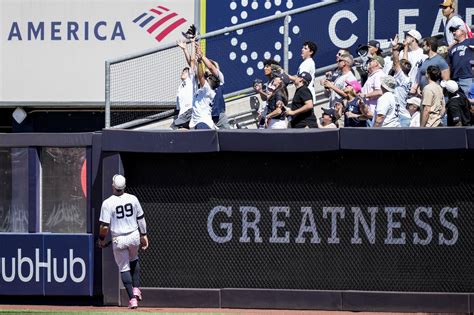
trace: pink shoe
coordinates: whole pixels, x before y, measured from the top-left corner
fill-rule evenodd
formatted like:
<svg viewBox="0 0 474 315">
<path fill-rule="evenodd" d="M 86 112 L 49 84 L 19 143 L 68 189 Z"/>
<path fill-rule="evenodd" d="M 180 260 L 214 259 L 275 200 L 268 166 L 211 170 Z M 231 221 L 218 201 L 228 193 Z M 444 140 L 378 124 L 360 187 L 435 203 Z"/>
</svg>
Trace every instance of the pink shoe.
<svg viewBox="0 0 474 315">
<path fill-rule="evenodd" d="M 133 289 L 133 294 L 139 302 L 140 301 L 142 300 L 142 296 L 141 291 L 139 288 L 135 287 Z"/>
<path fill-rule="evenodd" d="M 130 299 L 129 303 L 128 308 L 132 309 L 136 309 L 138 306 L 138 302 L 136 298 L 131 298 L 133 299 Z"/>
</svg>

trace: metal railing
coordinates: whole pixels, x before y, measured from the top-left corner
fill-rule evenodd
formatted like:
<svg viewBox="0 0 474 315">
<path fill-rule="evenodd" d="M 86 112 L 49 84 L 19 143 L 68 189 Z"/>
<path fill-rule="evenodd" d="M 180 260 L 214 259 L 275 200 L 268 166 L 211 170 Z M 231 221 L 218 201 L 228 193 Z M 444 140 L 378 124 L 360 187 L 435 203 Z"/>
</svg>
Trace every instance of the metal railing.
<svg viewBox="0 0 474 315">
<path fill-rule="evenodd" d="M 291 15 L 294 15 L 341 2 L 338 0 L 326 0 L 321 2 L 295 9 L 256 20 L 240 24 L 230 27 L 226 27 L 220 30 L 207 33 L 202 35 L 200 39 L 205 40 L 218 36 L 227 34 L 231 32 L 244 29 L 284 18 L 283 25 L 284 29 L 283 36 L 283 68 L 288 72 L 289 48 L 289 22 Z M 111 107 L 115 106 L 111 100 L 111 66 L 136 59 L 155 54 L 168 50 L 177 48 L 177 44 L 173 43 L 159 46 L 159 47 L 143 51 L 135 54 L 131 54 L 121 57 L 105 61 L 105 128 L 111 128 Z M 161 115 L 154 115 L 154 117 L 149 117 L 127 122 L 113 127 L 128 128 L 138 124 L 142 124 L 148 120 L 155 119 Z M 254 91 L 250 88 L 245 89 L 225 94 L 225 99 L 243 95 L 248 95 Z M 318 69 L 317 74 L 323 73 L 329 69 L 333 69 L 333 65 Z"/>
</svg>

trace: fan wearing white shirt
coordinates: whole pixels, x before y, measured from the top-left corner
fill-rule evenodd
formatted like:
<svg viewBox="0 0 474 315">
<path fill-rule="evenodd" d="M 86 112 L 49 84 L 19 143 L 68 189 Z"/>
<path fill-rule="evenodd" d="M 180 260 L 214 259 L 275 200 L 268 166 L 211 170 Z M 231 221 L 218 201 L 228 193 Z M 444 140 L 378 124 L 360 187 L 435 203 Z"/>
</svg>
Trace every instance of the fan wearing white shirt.
<svg viewBox="0 0 474 315">
<path fill-rule="evenodd" d="M 378 100 L 374 116 L 374 120 L 373 127 L 400 127 L 399 112 L 398 104 L 396 103 L 395 98 L 393 92 L 396 86 L 396 80 L 391 76 L 385 76 L 381 78 L 381 87 L 383 94 Z"/>
<path fill-rule="evenodd" d="M 195 58 L 194 39 L 191 39 L 191 53 L 187 50 L 187 46 L 185 42 L 181 40 L 176 43 L 182 49 L 188 66 L 183 69 L 180 77 L 181 81 L 178 87 L 176 102 L 176 109 L 177 115 L 171 126 L 172 129 L 176 129 L 180 128 L 189 129 L 189 124 L 192 114 L 192 107 L 194 95 L 197 87 L 195 72 Z"/>
<path fill-rule="evenodd" d="M 213 74 L 205 74 L 203 57 L 203 53 L 199 45 L 196 42 L 196 54 L 198 63 L 197 70 L 197 80 L 200 88 L 196 92 L 193 103 L 193 111 L 190 123 L 190 129 L 217 129 L 212 118 L 212 103 L 216 94 L 215 90 L 220 84 L 219 77 Z"/>
<path fill-rule="evenodd" d="M 313 80 L 308 84 L 309 91 L 310 90 L 313 97 L 313 105 L 316 101 L 316 97 L 314 85 L 314 79 L 316 70 L 315 63 L 313 59 L 314 54 L 317 52 L 318 48 L 314 42 L 310 41 L 306 41 L 303 45 L 301 52 L 301 56 L 303 60 L 299 67 L 296 75 L 289 77 L 291 81 L 295 81 L 297 79 L 297 75 L 302 74 L 300 73 L 306 72 L 310 74 Z"/>
<path fill-rule="evenodd" d="M 424 60 L 429 57 L 424 53 L 423 49 L 419 45 L 420 40 L 421 42 L 422 36 L 417 30 L 413 29 L 407 32 L 405 37 L 404 44 L 404 50 L 400 54 L 399 59 L 405 59 L 409 61 L 412 67 L 408 76 L 409 76 L 411 82 L 415 84 L 418 70 Z"/>
</svg>

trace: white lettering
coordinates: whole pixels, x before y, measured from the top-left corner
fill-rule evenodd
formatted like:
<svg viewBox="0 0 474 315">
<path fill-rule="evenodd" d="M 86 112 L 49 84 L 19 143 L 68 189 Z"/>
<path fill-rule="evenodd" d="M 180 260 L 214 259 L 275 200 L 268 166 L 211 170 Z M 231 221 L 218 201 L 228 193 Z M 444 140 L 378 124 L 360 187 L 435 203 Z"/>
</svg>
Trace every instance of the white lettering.
<svg viewBox="0 0 474 315">
<path fill-rule="evenodd" d="M 439 233 L 439 244 L 442 245 L 454 245 L 457 241 L 459 236 L 459 232 L 457 227 L 451 222 L 449 222 L 446 218 L 447 213 L 451 214 L 453 218 L 458 218 L 458 208 L 452 208 L 446 207 L 441 210 L 440 217 L 440 221 L 441 225 L 445 227 L 450 230 L 451 230 L 452 234 L 452 235 L 451 239 L 446 239 L 443 233 Z"/>
<path fill-rule="evenodd" d="M 344 219 L 345 215 L 345 208 L 343 207 L 324 207 L 323 210 L 323 218 L 327 218 L 329 212 L 330 214 L 331 212 L 331 236 L 328 240 L 328 244 L 339 244 L 340 240 L 337 236 L 337 215 L 340 214 L 341 219 Z"/>
<path fill-rule="evenodd" d="M 348 19 L 352 24 L 356 22 L 358 18 L 353 12 L 346 10 L 342 10 L 335 13 L 331 19 L 329 23 L 328 28 L 329 36 L 334 45 L 338 47 L 350 47 L 354 45 L 358 39 L 358 36 L 352 34 L 348 39 L 344 40 L 339 37 L 336 33 L 337 23 L 342 19 Z"/>
<path fill-rule="evenodd" d="M 303 214 L 298 235 L 295 239 L 296 244 L 297 243 L 305 243 L 305 238 L 303 237 L 303 233 L 309 232 L 313 234 L 313 238 L 312 236 L 310 243 L 320 243 L 321 239 L 319 238 L 314 218 L 313 212 L 311 207 L 303 207 L 302 206 L 301 211 Z M 310 226 L 306 225 L 306 222 L 309 220 Z"/>
<path fill-rule="evenodd" d="M 86 275 L 86 266 L 85 262 L 82 258 L 78 257 L 74 257 L 73 249 L 69 249 L 69 256 L 70 262 L 69 266 L 70 272 L 70 276 L 73 282 L 78 283 L 82 282 L 84 279 Z M 74 264 L 79 263 L 81 268 L 81 272 L 79 277 L 76 277 L 74 271 Z"/>
<path fill-rule="evenodd" d="M 416 24 L 406 24 L 405 21 L 406 17 L 418 17 L 419 15 L 419 9 L 400 9 L 399 12 L 399 20 L 398 27 L 399 25 L 398 33 L 400 38 L 403 39 L 404 37 L 404 32 L 408 31 L 411 29 L 416 29 Z"/>
<path fill-rule="evenodd" d="M 224 243 L 230 241 L 232 238 L 232 223 L 220 223 L 219 227 L 227 232 L 225 236 L 218 236 L 215 232 L 213 226 L 214 218 L 217 214 L 221 212 L 227 215 L 228 218 L 231 218 L 232 214 L 232 207 L 215 206 L 209 214 L 207 224 L 207 229 L 208 233 L 212 240 L 218 243 Z"/>
<path fill-rule="evenodd" d="M 24 282 L 28 282 L 32 279 L 34 275 L 33 260 L 27 257 L 22 257 L 21 250 L 19 247 L 18 252 L 18 274 L 20 281 Z M 23 268 L 22 266 L 25 262 L 28 266 L 29 271 L 27 276 L 23 276 Z"/>
<path fill-rule="evenodd" d="M 258 223 L 260 222 L 261 216 L 260 211 L 255 207 L 240 207 L 240 211 L 242 214 L 242 235 L 239 242 L 246 243 L 250 242 L 250 238 L 248 236 L 248 229 L 253 229 L 254 233 L 254 238 L 256 243 L 260 243 L 263 241 L 260 235 L 260 231 L 258 227 Z M 255 219 L 251 222 L 248 221 L 248 212 L 253 213 Z"/>
<path fill-rule="evenodd" d="M 375 230 L 376 226 L 375 220 L 378 209 L 377 207 L 369 207 L 368 210 L 371 216 L 370 231 L 367 222 L 364 217 L 360 208 L 358 207 L 352 207 L 351 210 L 354 214 L 354 235 L 351 239 L 351 244 L 362 244 L 362 240 L 359 235 L 359 224 L 362 224 L 365 234 L 370 244 L 375 244 L 376 238 Z"/>
<path fill-rule="evenodd" d="M 395 228 L 396 229 L 402 228 L 401 227 L 401 222 L 397 221 L 394 221 L 394 214 L 401 214 L 401 218 L 405 218 L 406 214 L 406 209 L 403 207 L 388 207 L 384 209 L 387 214 L 387 237 L 384 242 L 386 244 L 405 244 L 406 242 L 406 235 L 403 231 L 400 238 L 394 238 L 393 233 Z"/>
<path fill-rule="evenodd" d="M 444 33 L 441 30 L 441 26 L 446 22 L 446 18 L 443 16 L 441 8 L 438 12 L 433 28 L 431 36 L 433 36 Z"/>
<path fill-rule="evenodd" d="M 10 275 L 6 275 L 7 266 L 6 257 L 1 257 L 0 261 L 2 265 L 1 268 L 1 279 L 6 282 L 14 282 L 17 274 L 19 281 L 26 283 L 31 281 L 40 282 L 43 274 L 45 275 L 45 280 L 50 284 L 54 278 L 55 283 L 62 283 L 66 282 L 69 273 L 71 281 L 78 283 L 83 282 L 87 275 L 86 264 L 85 260 L 80 257 L 74 257 L 74 250 L 70 248 L 68 257 L 62 258 L 53 258 L 51 249 L 46 249 L 46 261 L 42 260 L 41 248 L 35 248 L 33 258 L 27 257 L 23 257 L 23 253 L 21 248 L 17 248 L 17 257 L 11 257 L 11 271 Z M 61 277 L 59 275 L 58 261 L 63 260 L 63 273 Z M 40 268 L 45 268 L 44 273 Z"/>
<path fill-rule="evenodd" d="M 280 228 L 284 228 L 285 226 L 285 222 L 283 221 L 279 221 L 278 218 L 278 214 L 280 213 L 284 213 L 287 219 L 290 215 L 289 211 L 289 207 L 270 207 L 270 211 L 272 214 L 272 235 L 270 239 L 269 238 L 270 243 L 289 243 L 289 238 L 290 234 L 287 230 L 284 237 L 279 237 L 278 234 L 278 229 Z"/>
<path fill-rule="evenodd" d="M 427 235 L 425 239 L 421 239 L 418 233 L 416 231 L 414 234 L 413 244 L 418 245 L 416 244 L 427 245 L 431 242 L 432 238 L 432 229 L 430 225 L 423 221 L 422 221 L 420 217 L 422 213 L 426 213 L 427 218 L 431 218 L 432 216 L 432 208 L 428 208 L 420 207 L 415 210 L 414 218 L 415 220 L 415 224 L 426 231 L 426 235 Z"/>
<path fill-rule="evenodd" d="M 5 282 L 10 282 L 14 281 L 16 273 L 14 272 L 16 271 L 15 266 L 15 260 L 14 256 L 12 259 L 11 270 L 11 275 L 9 276 L 6 275 L 6 265 L 5 258 L 3 257 L 1 258 L 2 266 L 2 277 Z"/>
</svg>

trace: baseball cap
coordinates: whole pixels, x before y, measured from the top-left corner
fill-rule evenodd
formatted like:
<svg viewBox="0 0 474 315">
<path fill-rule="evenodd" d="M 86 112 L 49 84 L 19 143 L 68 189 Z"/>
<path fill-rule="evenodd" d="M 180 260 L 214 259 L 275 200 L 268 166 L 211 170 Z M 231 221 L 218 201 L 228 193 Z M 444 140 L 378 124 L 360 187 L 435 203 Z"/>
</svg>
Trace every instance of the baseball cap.
<svg viewBox="0 0 474 315">
<path fill-rule="evenodd" d="M 370 57 L 370 59 L 376 60 L 383 69 L 385 63 L 383 57 L 382 57 L 378 55 Z"/>
<path fill-rule="evenodd" d="M 396 83 L 395 79 L 391 76 L 385 76 L 381 78 L 381 86 L 385 88 L 387 90 L 391 92 L 395 89 L 396 85 Z"/>
<path fill-rule="evenodd" d="M 459 86 L 458 85 L 455 81 L 451 80 L 443 81 L 445 80 L 441 81 L 440 86 L 444 88 L 449 92 L 451 93 L 455 93 L 459 90 Z"/>
<path fill-rule="evenodd" d="M 357 81 L 350 81 L 346 80 L 345 83 L 350 86 L 352 86 L 355 92 L 358 93 L 361 91 L 361 84 Z"/>
<path fill-rule="evenodd" d="M 418 107 L 420 107 L 421 103 L 421 99 L 417 97 L 412 97 L 408 99 L 407 100 L 407 104 L 412 104 Z"/>
<path fill-rule="evenodd" d="M 452 33 L 461 28 L 461 25 L 457 24 L 457 25 L 450 26 L 449 28 L 449 32 Z"/>
<path fill-rule="evenodd" d="M 307 82 L 308 83 L 310 83 L 312 80 L 312 75 L 307 72 L 302 72 L 297 75 L 297 76 L 301 78 Z"/>
<path fill-rule="evenodd" d="M 443 7 L 453 7 L 454 9 L 454 1 L 452 0 L 445 0 L 438 6 Z"/>
<path fill-rule="evenodd" d="M 114 188 L 118 190 L 121 190 L 125 189 L 126 185 L 126 180 L 124 176 L 117 174 L 113 176 L 112 184 Z"/>
<path fill-rule="evenodd" d="M 412 30 L 409 30 L 406 34 L 411 36 L 417 40 L 418 43 L 422 38 L 421 33 L 418 31 L 414 29 L 410 29 Z"/>
<path fill-rule="evenodd" d="M 329 115 L 334 121 L 336 115 L 336 111 L 335 110 L 331 108 L 327 109 L 328 108 L 322 108 L 323 114 Z"/>
<path fill-rule="evenodd" d="M 374 47 L 378 49 L 377 50 L 379 53 L 381 50 L 381 45 L 379 41 L 375 40 L 371 40 L 368 42 L 368 46 Z"/>
</svg>

